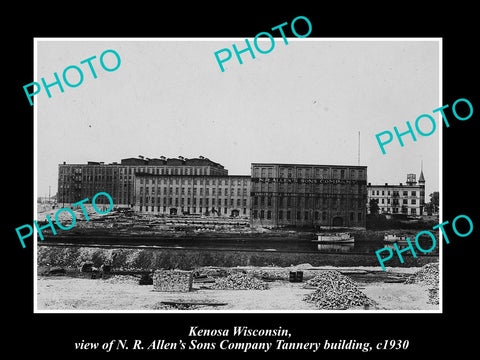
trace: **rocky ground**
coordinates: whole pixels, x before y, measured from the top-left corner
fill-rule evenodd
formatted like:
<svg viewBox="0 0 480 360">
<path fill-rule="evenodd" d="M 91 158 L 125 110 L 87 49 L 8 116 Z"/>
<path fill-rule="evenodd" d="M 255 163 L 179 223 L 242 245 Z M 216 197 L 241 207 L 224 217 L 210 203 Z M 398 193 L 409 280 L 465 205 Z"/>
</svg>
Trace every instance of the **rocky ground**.
<svg viewBox="0 0 480 360">
<path fill-rule="evenodd" d="M 105 310 L 128 311 L 177 310 L 208 310 L 301 311 L 347 310 L 438 310 L 438 291 L 434 295 L 431 290 L 435 285 L 435 266 L 431 265 L 426 268 L 410 268 L 388 269 L 396 274 L 394 278 L 399 280 L 395 282 L 386 282 L 382 280 L 365 282 L 352 280 L 348 273 L 359 273 L 367 269 L 329 268 L 309 268 L 313 275 L 301 282 L 289 282 L 285 275 L 292 269 L 284 268 L 260 269 L 256 268 L 246 269 L 231 268 L 229 269 L 209 268 L 195 274 L 192 292 L 155 292 L 152 285 L 139 285 L 141 275 L 117 275 L 105 278 L 74 277 L 63 275 L 38 276 L 36 292 L 38 310 Z M 429 273 L 430 285 L 424 286 L 425 273 Z M 308 275 L 308 266 L 303 269 Z M 404 278 L 397 275 L 403 274 Z"/>
<path fill-rule="evenodd" d="M 306 287 L 313 287 L 315 290 L 310 294 L 305 297 L 305 300 L 314 304 L 318 309 L 339 310 L 348 309 L 354 307 L 361 307 L 368 308 L 376 304 L 376 303 L 367 296 L 358 288 L 357 284 L 348 277 L 335 270 L 327 270 L 317 275 L 306 282 Z"/>
</svg>

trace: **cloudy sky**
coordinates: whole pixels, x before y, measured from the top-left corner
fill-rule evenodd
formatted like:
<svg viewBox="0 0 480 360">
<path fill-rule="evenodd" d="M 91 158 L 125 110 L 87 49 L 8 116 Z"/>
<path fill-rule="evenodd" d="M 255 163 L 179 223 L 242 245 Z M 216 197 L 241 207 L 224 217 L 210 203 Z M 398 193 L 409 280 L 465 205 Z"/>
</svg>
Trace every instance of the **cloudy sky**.
<svg viewBox="0 0 480 360">
<path fill-rule="evenodd" d="M 435 39 L 372 40 L 320 39 L 316 38 L 290 39 L 287 46 L 280 37 L 269 54 L 260 54 L 254 49 L 256 58 L 252 59 L 248 52 L 242 54 L 243 64 L 239 64 L 234 55 L 225 65 L 225 72 L 221 72 L 214 55 L 215 51 L 237 44 L 239 50 L 244 48 L 245 39 L 158 39 L 154 41 L 143 39 L 62 40 L 37 39 L 37 65 L 35 82 L 44 77 L 47 84 L 54 81 L 53 72 L 61 76 L 66 66 L 75 65 L 83 69 L 84 81 L 75 89 L 65 86 L 62 94 L 56 85 L 50 88 L 53 97 L 48 98 L 44 90 L 34 98 L 37 115 L 37 196 L 48 195 L 49 185 L 53 196 L 57 190 L 58 163 L 114 162 L 129 157 L 195 157 L 202 155 L 222 164 L 233 174 L 250 174 L 251 162 L 268 162 L 357 165 L 358 135 L 360 131 L 360 165 L 368 165 L 368 181 L 376 184 L 405 182 L 407 173 L 419 174 L 422 159 L 427 194 L 439 190 L 439 151 L 440 125 L 432 136 L 418 137 L 415 143 L 410 136 L 404 136 L 405 146 L 401 147 L 396 140 L 387 146 L 384 156 L 375 140 L 375 134 L 398 127 L 400 131 L 406 130 L 406 120 L 413 125 L 417 117 L 441 106 L 439 42 Z M 100 53 L 108 49 L 114 49 L 122 59 L 118 70 L 111 72 L 104 71 L 99 62 Z M 87 65 L 79 62 L 96 55 L 92 62 L 98 77 L 94 80 Z M 104 62 L 110 67 L 115 66 L 115 58 L 109 53 Z M 76 82 L 74 69 L 68 73 L 71 82 Z M 422 122 L 421 127 L 427 133 L 431 125 Z M 262 47 L 270 47 L 268 38 Z M 438 113 L 433 116 L 440 124 Z"/>
</svg>

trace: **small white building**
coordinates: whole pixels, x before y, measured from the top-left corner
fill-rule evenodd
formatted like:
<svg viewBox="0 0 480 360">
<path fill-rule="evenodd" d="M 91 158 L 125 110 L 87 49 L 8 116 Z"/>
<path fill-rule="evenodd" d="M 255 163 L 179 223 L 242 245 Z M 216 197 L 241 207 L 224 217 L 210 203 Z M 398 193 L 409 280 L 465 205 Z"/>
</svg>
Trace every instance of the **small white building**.
<svg viewBox="0 0 480 360">
<path fill-rule="evenodd" d="M 415 174 L 407 174 L 407 180 L 406 184 L 392 185 L 386 183 L 383 185 L 373 185 L 368 182 L 367 189 L 368 193 L 367 212 L 370 213 L 370 209 L 369 205 L 371 199 L 377 200 L 380 214 L 402 214 L 414 216 L 421 216 L 424 214 L 425 196 L 425 179 L 422 170 L 417 183 Z"/>
</svg>

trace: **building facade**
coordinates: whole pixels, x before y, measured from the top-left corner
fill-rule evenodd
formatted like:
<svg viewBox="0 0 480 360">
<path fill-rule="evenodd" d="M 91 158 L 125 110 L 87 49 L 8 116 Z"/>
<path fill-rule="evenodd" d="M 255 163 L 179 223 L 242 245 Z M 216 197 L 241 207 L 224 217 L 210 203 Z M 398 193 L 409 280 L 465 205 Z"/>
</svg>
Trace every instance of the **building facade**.
<svg viewBox="0 0 480 360">
<path fill-rule="evenodd" d="M 379 213 L 382 214 L 401 214 L 415 216 L 421 216 L 424 214 L 425 196 L 425 179 L 422 170 L 417 183 L 415 174 L 407 174 L 407 180 L 406 184 L 401 183 L 398 185 L 391 185 L 387 183 L 383 185 L 374 185 L 368 184 L 368 202 L 372 199 L 377 201 Z M 368 213 L 370 213 L 370 207 L 368 206 Z"/>
<path fill-rule="evenodd" d="M 135 203 L 134 210 L 141 213 L 173 215 L 200 215 L 230 217 L 250 217 L 250 176 L 236 175 L 164 175 L 140 172 L 135 174 Z"/>
<path fill-rule="evenodd" d="M 335 227 L 355 227 L 366 228 L 367 178 L 367 166 L 316 165 L 253 163 L 251 168 L 252 224 L 263 226 L 312 226 Z"/>
<path fill-rule="evenodd" d="M 167 159 L 163 157 L 151 159 L 141 157 L 122 159 L 120 163 L 115 162 L 110 164 L 106 164 L 102 162 L 89 162 L 85 164 L 60 164 L 58 174 L 58 186 L 57 203 L 70 204 L 87 198 L 91 199 L 97 192 L 107 192 L 112 198 L 115 205 L 126 205 L 133 206 L 135 202 L 135 172 L 140 172 L 161 175 L 228 175 L 228 171 L 223 166 L 201 156 L 193 159 L 188 159 L 181 157 Z M 103 200 L 108 202 L 108 198 Z"/>
<path fill-rule="evenodd" d="M 133 207 L 135 211 L 148 214 L 171 215 L 201 215 L 251 218 L 251 225 L 276 227 L 293 226 L 297 227 L 308 226 L 365 228 L 366 224 L 367 194 L 367 166 L 316 165 L 265 163 L 251 163 L 251 175 L 228 175 L 228 171 L 221 165 L 203 157 L 192 159 L 179 158 L 169 159 L 146 159 L 142 157 L 123 159 L 118 163 L 89 162 L 86 164 L 59 164 L 58 193 L 57 201 L 64 206 L 87 198 L 92 199 L 97 192 L 107 192 L 112 198 L 115 206 L 122 205 Z M 98 204 L 102 201 L 108 202 L 108 198 L 98 197 Z"/>
</svg>

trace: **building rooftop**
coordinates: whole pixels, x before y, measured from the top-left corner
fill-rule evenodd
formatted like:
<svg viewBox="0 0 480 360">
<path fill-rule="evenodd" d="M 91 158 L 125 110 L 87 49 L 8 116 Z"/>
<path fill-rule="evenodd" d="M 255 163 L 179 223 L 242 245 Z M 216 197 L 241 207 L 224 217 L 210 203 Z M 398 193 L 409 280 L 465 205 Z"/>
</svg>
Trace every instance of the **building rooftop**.
<svg viewBox="0 0 480 360">
<path fill-rule="evenodd" d="M 230 178 L 234 177 L 249 178 L 250 180 L 251 176 L 249 175 L 235 175 L 221 174 L 199 175 L 189 175 L 183 174 L 185 175 L 177 174 L 156 174 L 145 172 L 136 172 L 134 173 L 136 177 L 189 177 L 207 177 L 211 178 L 216 177 L 221 177 Z"/>
<path fill-rule="evenodd" d="M 145 158 L 142 156 L 135 158 L 130 158 L 122 159 L 121 162 L 122 165 L 133 165 L 160 166 L 164 165 L 169 166 L 211 166 L 223 169 L 225 167 L 220 164 L 202 156 L 195 158 L 188 159 L 181 156 L 174 158 L 165 158 L 163 155 L 159 158 Z"/>
<path fill-rule="evenodd" d="M 351 168 L 359 168 L 366 169 L 367 167 L 368 166 L 356 165 L 341 165 L 335 164 L 337 165 L 321 164 L 308 164 L 288 163 L 251 163 L 252 166 L 256 165 L 257 166 L 271 165 L 288 166 L 314 166 L 331 167 L 342 168 L 346 167 Z"/>
<path fill-rule="evenodd" d="M 117 162 L 106 164 L 104 162 L 94 161 L 89 161 L 85 164 L 68 164 L 64 161 L 62 165 L 73 165 L 77 166 L 82 165 L 101 165 L 105 166 L 112 165 L 120 165 L 143 166 L 209 166 L 214 167 L 220 169 L 224 169 L 224 166 L 220 164 L 202 156 L 190 159 L 180 156 L 177 158 L 166 158 L 162 156 L 158 158 L 146 158 L 142 156 L 134 157 L 121 159 L 120 164 Z"/>
<path fill-rule="evenodd" d="M 368 182 L 367 187 L 387 187 L 391 188 L 396 187 L 402 188 L 407 187 L 420 187 L 424 185 L 418 184 L 410 184 L 404 183 L 406 184 L 401 183 L 397 184 L 387 184 L 389 183 L 381 184 L 373 184 L 369 183 Z"/>
</svg>

